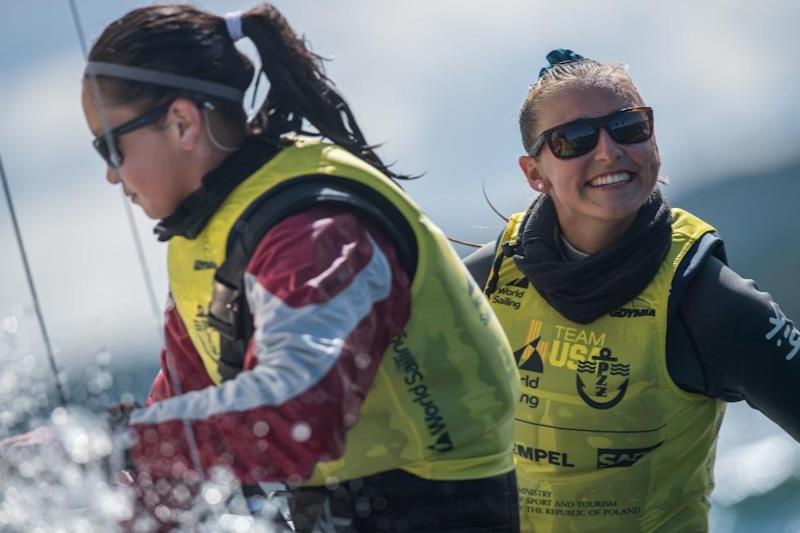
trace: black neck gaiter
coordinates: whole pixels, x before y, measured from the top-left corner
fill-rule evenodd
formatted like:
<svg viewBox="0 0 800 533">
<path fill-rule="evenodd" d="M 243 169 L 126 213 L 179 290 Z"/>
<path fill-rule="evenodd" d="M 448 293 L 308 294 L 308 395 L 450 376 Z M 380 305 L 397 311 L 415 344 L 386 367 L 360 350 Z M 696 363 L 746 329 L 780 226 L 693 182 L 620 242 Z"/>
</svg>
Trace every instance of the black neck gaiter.
<svg viewBox="0 0 800 533">
<path fill-rule="evenodd" d="M 517 266 L 545 300 L 567 319 L 578 323 L 587 324 L 624 304 L 640 293 L 652 281 L 671 246 L 671 214 L 669 206 L 659 191 L 655 190 L 640 209 L 632 226 L 619 240 L 609 247 L 576 262 L 568 262 L 560 250 L 559 231 L 554 204 L 548 196 L 542 195 L 537 198 L 526 213 L 514 251 L 513 257 Z"/>
<path fill-rule="evenodd" d="M 262 137 L 248 137 L 238 150 L 232 153 L 216 168 L 212 170 L 203 177 L 201 186 L 187 197 L 178 207 L 174 213 L 160 221 L 153 231 L 160 241 L 167 241 L 175 236 L 181 236 L 193 240 L 204 228 L 213 215 L 234 189 L 279 152 L 283 148 L 278 141 Z"/>
</svg>

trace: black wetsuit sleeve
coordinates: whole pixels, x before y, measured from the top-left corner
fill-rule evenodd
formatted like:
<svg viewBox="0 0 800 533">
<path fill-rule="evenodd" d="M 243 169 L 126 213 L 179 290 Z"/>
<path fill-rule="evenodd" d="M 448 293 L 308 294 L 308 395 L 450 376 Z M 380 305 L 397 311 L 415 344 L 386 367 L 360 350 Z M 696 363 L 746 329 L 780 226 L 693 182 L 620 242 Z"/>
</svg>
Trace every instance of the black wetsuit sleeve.
<svg viewBox="0 0 800 533">
<path fill-rule="evenodd" d="M 496 247 L 496 240 L 486 244 L 462 260 L 479 287 L 484 288 L 489 277 L 494 259 Z"/>
<path fill-rule="evenodd" d="M 674 319 L 680 322 L 669 326 L 682 329 L 682 348 L 693 351 L 703 377 L 683 381 L 694 381 L 690 388 L 727 401 L 744 399 L 780 426 L 796 440 L 800 441 L 800 333 L 768 293 L 760 291 L 752 280 L 745 280 L 715 257 L 710 256 L 687 288 Z"/>
</svg>

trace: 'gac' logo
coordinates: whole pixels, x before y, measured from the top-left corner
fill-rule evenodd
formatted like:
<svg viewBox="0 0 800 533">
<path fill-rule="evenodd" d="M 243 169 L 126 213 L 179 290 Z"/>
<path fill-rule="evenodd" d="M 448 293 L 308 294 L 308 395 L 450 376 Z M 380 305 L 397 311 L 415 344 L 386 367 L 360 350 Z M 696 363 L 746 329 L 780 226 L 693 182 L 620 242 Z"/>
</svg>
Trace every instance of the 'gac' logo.
<svg viewBox="0 0 800 533">
<path fill-rule="evenodd" d="M 653 446 L 636 449 L 598 449 L 597 454 L 597 469 L 619 467 L 628 467 L 633 465 L 647 453 L 659 447 L 663 441 Z"/>
</svg>

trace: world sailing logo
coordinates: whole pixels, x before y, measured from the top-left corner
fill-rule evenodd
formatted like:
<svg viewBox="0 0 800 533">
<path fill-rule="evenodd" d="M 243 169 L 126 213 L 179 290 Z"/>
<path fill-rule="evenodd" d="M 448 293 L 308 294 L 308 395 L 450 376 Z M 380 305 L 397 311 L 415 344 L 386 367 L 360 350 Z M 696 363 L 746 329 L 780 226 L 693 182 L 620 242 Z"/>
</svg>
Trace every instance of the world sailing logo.
<svg viewBox="0 0 800 533">
<path fill-rule="evenodd" d="M 403 382 L 407 387 L 407 392 L 413 396 L 411 402 L 418 405 L 420 409 L 420 414 L 424 416 L 424 422 L 430 437 L 436 440 L 426 447 L 440 453 L 448 452 L 454 449 L 454 444 L 449 434 L 446 422 L 438 404 L 432 396 L 433 391 L 427 386 L 424 374 L 414 355 L 406 344 L 407 333 L 401 330 L 392 340 L 393 359 L 396 369 L 403 372 Z"/>
<path fill-rule="evenodd" d="M 519 349 L 514 350 L 513 355 L 519 370 L 531 372 L 543 373 L 544 369 L 544 364 L 543 359 L 549 344 L 541 340 L 542 322 L 538 320 L 532 320 L 529 326 L 527 336 L 528 342 Z"/>
<path fill-rule="evenodd" d="M 541 337 L 537 337 L 532 341 L 525 345 L 521 348 L 513 352 L 514 357 L 518 367 L 521 370 L 543 373 L 543 363 L 542 356 L 538 350 Z M 523 360 L 523 356 L 530 347 L 529 356 Z"/>
</svg>

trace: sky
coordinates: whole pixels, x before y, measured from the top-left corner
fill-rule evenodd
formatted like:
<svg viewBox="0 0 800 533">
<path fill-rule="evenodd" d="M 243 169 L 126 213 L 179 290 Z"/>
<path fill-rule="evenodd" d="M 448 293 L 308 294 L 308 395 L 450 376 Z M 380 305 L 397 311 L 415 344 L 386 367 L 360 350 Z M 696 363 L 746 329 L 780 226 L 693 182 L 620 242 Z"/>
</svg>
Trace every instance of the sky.
<svg viewBox="0 0 800 533">
<path fill-rule="evenodd" d="M 670 199 L 690 194 L 695 187 L 750 172 L 765 172 L 798 157 L 800 142 L 800 48 L 797 37 L 800 3 L 790 0 L 676 0 L 664 3 L 627 0 L 554 2 L 497 0 L 492 2 L 407 0 L 402 2 L 286 0 L 277 3 L 297 32 L 306 36 L 314 51 L 330 59 L 328 72 L 350 104 L 370 142 L 383 144 L 381 155 L 399 171 L 425 174 L 406 188 L 448 235 L 481 243 L 495 239 L 503 224 L 482 199 L 482 183 L 494 204 L 505 213 L 523 210 L 533 197 L 516 165 L 521 149 L 517 127 L 518 107 L 550 49 L 564 47 L 597 59 L 627 64 L 647 103 L 655 109 L 656 134 L 664 163 L 662 173 L 672 179 L 665 192 Z M 105 166 L 93 151 L 80 109 L 79 90 L 84 61 L 66 0 L 5 1 L 0 22 L 0 148 L 45 317 L 61 365 L 90 360 L 103 348 L 117 355 L 133 353 L 152 364 L 160 342 L 125 213 L 121 192 L 104 181 Z M 31 316 L 30 298 L 4 199 L 0 200 L 0 336 L 11 314 Z M 76 0 L 88 38 L 93 41 L 107 24 L 144 1 Z M 165 248 L 151 236 L 153 223 L 133 209 L 159 302 L 166 296 Z M 250 1 L 194 1 L 199 6 L 220 13 L 249 7 Z M 29 331 L 30 351 L 42 351 L 35 331 Z M 252 55 L 254 49 L 245 42 L 241 48 Z"/>
<path fill-rule="evenodd" d="M 775 168 L 795 156 L 800 136 L 800 104 L 795 95 L 800 82 L 800 52 L 795 34 L 800 4 L 788 1 L 612 2 L 508 2 L 437 1 L 378 2 L 346 0 L 326 3 L 303 1 L 277 3 L 298 33 L 305 35 L 316 52 L 330 59 L 327 72 L 347 98 L 371 143 L 384 143 L 380 153 L 400 171 L 425 174 L 406 188 L 450 236 L 481 242 L 495 239 L 503 223 L 484 202 L 480 188 L 484 182 L 492 202 L 505 213 L 524 209 L 532 196 L 515 162 L 521 152 L 516 122 L 519 104 L 550 49 L 565 46 L 589 57 L 627 64 L 647 103 L 655 109 L 656 133 L 664 162 L 662 173 L 672 178 L 667 197 L 679 197 L 702 184 L 747 172 Z M 0 148 L 43 307 L 54 340 L 67 360 L 91 355 L 97 348 L 124 345 L 152 349 L 158 338 L 119 190 L 104 182 L 104 165 L 92 150 L 78 101 L 83 59 L 66 0 L 31 0 L 5 4 L 0 30 L 5 45 L 0 50 Z M 6 207 L 0 203 L 0 250 L 4 259 L 0 281 L 0 315 L 29 299 Z M 77 4 L 88 39 L 95 39 L 105 25 L 143 2 L 78 0 Z M 151 235 L 152 223 L 134 209 L 160 303 L 166 296 L 164 249 Z M 219 13 L 248 7 L 248 1 L 204 1 L 195 4 Z M 246 41 L 241 49 L 254 54 Z"/>
</svg>

